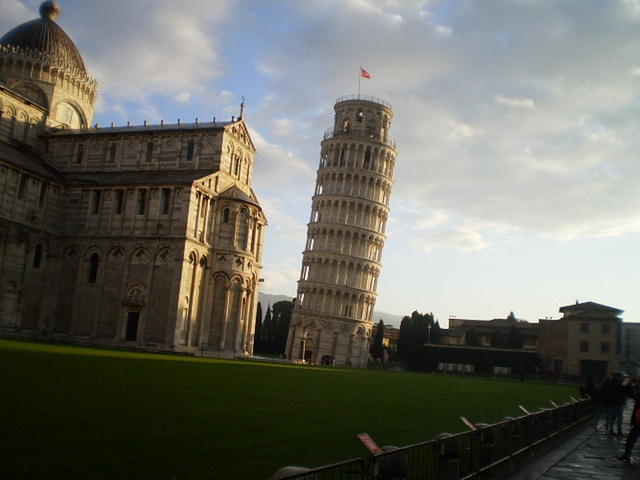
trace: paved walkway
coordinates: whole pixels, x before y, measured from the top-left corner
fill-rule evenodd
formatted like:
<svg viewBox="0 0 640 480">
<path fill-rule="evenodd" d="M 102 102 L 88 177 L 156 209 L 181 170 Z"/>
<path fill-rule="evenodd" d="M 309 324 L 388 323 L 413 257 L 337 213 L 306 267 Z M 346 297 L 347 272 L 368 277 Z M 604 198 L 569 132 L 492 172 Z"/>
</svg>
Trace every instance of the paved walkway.
<svg viewBox="0 0 640 480">
<path fill-rule="evenodd" d="M 633 462 L 625 463 L 615 458 L 624 452 L 626 436 L 629 430 L 629 418 L 632 402 L 629 402 L 625 410 L 624 437 L 610 435 L 603 427 L 605 421 L 601 421 L 600 429 L 596 430 L 590 426 L 584 427 L 568 440 L 543 457 L 511 476 L 508 480 L 640 480 L 640 442 L 636 445 Z"/>
</svg>

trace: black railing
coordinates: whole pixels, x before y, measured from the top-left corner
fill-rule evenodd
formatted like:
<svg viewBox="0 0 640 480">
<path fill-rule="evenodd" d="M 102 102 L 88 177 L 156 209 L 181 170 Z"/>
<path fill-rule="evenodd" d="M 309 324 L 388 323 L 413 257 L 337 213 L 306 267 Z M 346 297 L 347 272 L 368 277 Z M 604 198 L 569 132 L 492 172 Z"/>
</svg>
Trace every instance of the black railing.
<svg viewBox="0 0 640 480">
<path fill-rule="evenodd" d="M 383 452 L 372 456 L 369 460 L 355 459 L 332 465 L 295 472 L 282 469 L 273 476 L 272 480 L 462 480 L 478 478 L 493 478 L 527 463 L 528 457 L 542 452 L 552 443 L 592 418 L 594 407 L 592 400 L 580 400 L 550 409 L 544 409 L 515 418 L 509 417 L 495 424 L 477 424 L 473 430 L 457 434 L 441 433 L 432 440 L 404 447 L 382 447 Z"/>
<path fill-rule="evenodd" d="M 347 95 L 339 97 L 336 101 L 335 104 L 345 101 L 357 100 L 364 101 L 372 102 L 386 107 L 391 110 L 392 108 L 391 104 L 377 97 L 370 96 L 364 95 L 357 95 L 353 94 L 351 95 Z"/>
</svg>

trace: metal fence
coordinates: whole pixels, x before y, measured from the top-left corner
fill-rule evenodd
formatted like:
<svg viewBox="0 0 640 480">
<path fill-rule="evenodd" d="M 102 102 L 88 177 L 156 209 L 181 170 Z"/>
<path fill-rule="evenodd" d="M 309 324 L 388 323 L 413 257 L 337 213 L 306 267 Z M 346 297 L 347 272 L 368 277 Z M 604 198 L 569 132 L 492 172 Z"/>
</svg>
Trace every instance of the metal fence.
<svg viewBox="0 0 640 480">
<path fill-rule="evenodd" d="M 367 459 L 355 459 L 314 469 L 303 469 L 299 467 L 286 467 L 275 474 L 271 480 L 459 480 L 499 477 L 518 467 L 533 455 L 543 452 L 550 446 L 552 440 L 557 440 L 591 418 L 594 408 L 592 400 L 581 400 L 532 413 L 523 409 L 524 415 L 516 418 L 508 417 L 496 424 L 477 424 L 473 430 L 457 434 L 441 433 L 431 440 L 404 447 L 383 447 L 382 452 Z"/>
</svg>

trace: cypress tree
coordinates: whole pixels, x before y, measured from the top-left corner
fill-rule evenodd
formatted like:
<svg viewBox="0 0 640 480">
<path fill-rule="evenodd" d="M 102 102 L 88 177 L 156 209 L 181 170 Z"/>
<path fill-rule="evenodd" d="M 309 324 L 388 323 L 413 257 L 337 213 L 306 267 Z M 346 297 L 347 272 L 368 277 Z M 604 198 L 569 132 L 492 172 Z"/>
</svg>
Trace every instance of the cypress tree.
<svg viewBox="0 0 640 480">
<path fill-rule="evenodd" d="M 383 320 L 380 320 L 376 331 L 376 335 L 370 349 L 371 357 L 377 360 L 381 360 L 383 356 L 384 350 L 383 344 L 384 332 L 384 325 Z"/>
</svg>

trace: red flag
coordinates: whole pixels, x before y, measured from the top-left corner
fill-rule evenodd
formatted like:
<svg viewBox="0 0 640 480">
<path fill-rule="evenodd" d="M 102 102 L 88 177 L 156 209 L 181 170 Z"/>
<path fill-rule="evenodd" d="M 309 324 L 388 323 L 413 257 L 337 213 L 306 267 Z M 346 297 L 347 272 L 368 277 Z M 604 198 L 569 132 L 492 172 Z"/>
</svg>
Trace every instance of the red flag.
<svg viewBox="0 0 640 480">
<path fill-rule="evenodd" d="M 371 76 L 367 71 L 362 68 L 361 69 L 361 76 L 370 80 Z"/>
</svg>

